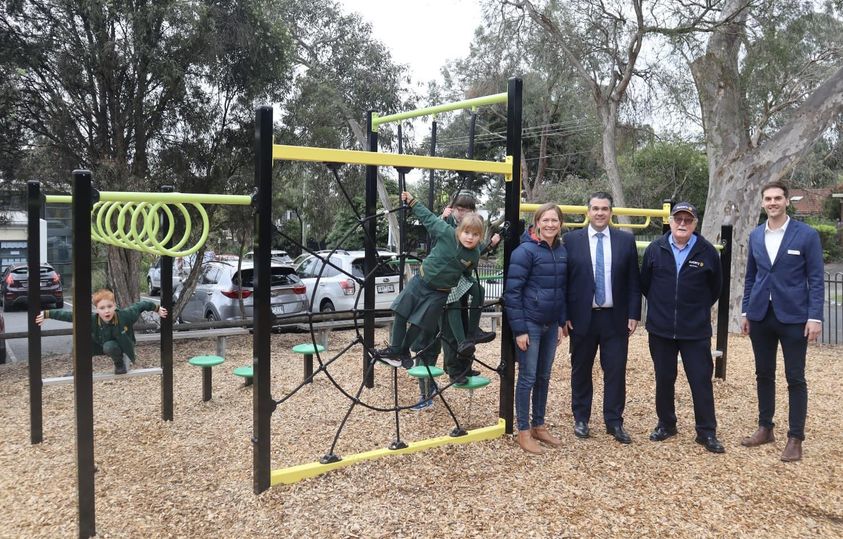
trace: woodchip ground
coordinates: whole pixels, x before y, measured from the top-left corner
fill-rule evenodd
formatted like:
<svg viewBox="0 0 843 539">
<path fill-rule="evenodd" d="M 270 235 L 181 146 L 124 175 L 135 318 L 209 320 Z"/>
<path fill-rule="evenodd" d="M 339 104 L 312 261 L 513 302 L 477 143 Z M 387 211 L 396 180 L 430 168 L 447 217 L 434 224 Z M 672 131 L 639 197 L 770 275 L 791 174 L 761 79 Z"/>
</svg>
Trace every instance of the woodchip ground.
<svg viewBox="0 0 843 539">
<path fill-rule="evenodd" d="M 727 379 L 714 382 L 720 436 L 727 453 L 714 456 L 695 443 L 691 397 L 681 368 L 677 386 L 678 436 L 660 444 L 646 440 L 655 423 L 653 370 L 643 330 L 631 340 L 625 424 L 635 443 L 624 447 L 604 433 L 601 417 L 602 375 L 595 365 L 595 403 L 590 440 L 576 440 L 571 429 L 568 344 L 560 345 L 553 371 L 547 421 L 564 446 L 535 458 L 522 453 L 511 436 L 370 461 L 256 495 L 252 491 L 252 389 L 230 374 L 232 368 L 251 363 L 251 337 L 230 338 L 226 363 L 214 370 L 213 400 L 202 403 L 200 370 L 185 363 L 189 356 L 214 352 L 214 341 L 177 342 L 175 349 L 175 421 L 160 421 L 160 379 L 147 377 L 95 383 L 96 528 L 100 537 L 824 537 L 843 537 L 843 429 L 840 422 L 841 348 L 810 346 L 808 363 L 809 409 L 804 461 L 788 465 L 778 460 L 785 441 L 787 402 L 781 359 L 777 389 L 777 443 L 753 449 L 741 448 L 739 440 L 754 430 L 757 413 L 752 355 L 748 339 L 731 335 Z M 27 376 L 24 364 L 0 365 L 0 537 L 69 537 L 77 534 L 74 409 L 72 385 L 44 387 L 44 443 L 30 446 Z M 350 402 L 322 375 L 276 410 L 272 420 L 272 469 L 318 460 L 328 448 Z M 353 412 L 336 448 L 341 455 L 388 446 L 394 436 L 393 415 L 360 409 Z M 302 360 L 289 349 L 309 337 L 301 333 L 272 335 L 273 397 L 282 397 L 302 380 Z M 499 379 L 492 373 L 493 384 L 475 393 L 468 418 L 469 394 L 450 388 L 445 397 L 469 429 L 496 424 Z M 401 411 L 401 433 L 407 442 L 448 434 L 453 426 L 440 401 L 430 411 Z M 336 361 L 329 372 L 353 394 L 361 378 L 360 351 Z M 376 388 L 363 393 L 366 403 L 389 405 L 390 368 L 378 367 Z M 417 399 L 417 382 L 400 373 L 401 402 L 408 405 Z M 44 376 L 58 376 L 69 369 L 68 356 L 45 360 Z M 156 347 L 140 346 L 139 367 L 158 365 Z M 480 345 L 478 356 L 496 366 L 500 344 Z M 330 352 L 350 342 L 353 332 L 333 332 Z M 95 371 L 108 370 L 107 358 L 95 358 Z"/>
</svg>

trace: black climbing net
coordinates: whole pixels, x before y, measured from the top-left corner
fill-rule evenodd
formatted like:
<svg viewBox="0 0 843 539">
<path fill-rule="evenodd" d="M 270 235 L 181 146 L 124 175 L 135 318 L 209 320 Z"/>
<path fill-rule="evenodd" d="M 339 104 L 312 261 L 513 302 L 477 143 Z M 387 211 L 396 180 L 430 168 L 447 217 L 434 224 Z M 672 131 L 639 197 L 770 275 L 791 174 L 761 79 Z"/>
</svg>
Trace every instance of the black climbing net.
<svg viewBox="0 0 843 539">
<path fill-rule="evenodd" d="M 350 403 L 337 429 L 327 453 L 319 461 L 324 464 L 341 460 L 335 451 L 342 433 L 352 414 L 358 407 L 374 411 L 394 414 L 395 437 L 389 449 L 402 449 L 408 446 L 401 438 L 400 411 L 412 408 L 415 404 L 400 405 L 398 397 L 398 370 L 402 367 L 393 367 L 381 361 L 373 343 L 367 343 L 365 337 L 366 322 L 379 313 L 388 314 L 382 309 L 367 309 L 361 306 L 361 299 L 367 287 L 375 287 L 375 278 L 382 273 L 385 265 L 395 264 L 394 256 L 386 259 L 375 250 L 376 264 L 361 275 L 355 275 L 332 262 L 332 256 L 340 250 L 337 246 L 328 252 L 311 250 L 276 227 L 273 232 L 321 261 L 321 267 L 315 281 L 310 300 L 312 306 L 325 271 L 329 267 L 352 280 L 358 285 L 353 308 L 349 311 L 322 313 L 308 312 L 307 316 L 311 341 L 318 367 L 294 388 L 281 398 L 274 401 L 273 410 L 291 398 L 321 372 Z M 314 324 L 323 321 L 338 319 L 347 320 L 353 324 L 355 337 L 334 355 L 320 353 Z M 408 209 L 406 205 L 389 210 L 382 210 L 372 216 L 364 216 L 360 214 L 342 183 L 338 171 L 341 165 L 334 163 L 327 163 L 340 190 L 358 220 L 336 244 L 341 245 L 361 229 L 369 245 L 376 245 L 375 240 L 369 233 L 366 223 L 400 211 L 402 236 Z M 330 367 L 358 346 L 362 346 L 364 354 L 364 374 L 358 387 L 352 391 L 344 387 L 330 371 Z M 462 378 L 469 375 L 474 362 L 501 376 L 506 371 L 503 357 L 497 366 L 492 366 L 480 360 L 474 356 L 460 377 L 455 377 L 450 383 L 439 385 L 433 382 L 433 392 L 427 397 L 439 399 L 455 424 L 449 435 L 456 437 L 467 434 L 446 398 L 446 392 Z M 391 368 L 392 388 L 392 406 L 381 406 L 372 404 L 361 398 L 367 386 L 366 381 L 372 378 L 376 362 Z M 435 337 L 427 341 L 427 345 L 411 356 L 418 369 L 426 369 L 426 380 L 433 381 L 435 367 L 417 359 L 438 342 L 458 353 L 451 340 L 442 338 L 443 321 Z M 403 283 L 405 263 L 409 259 L 420 260 L 402 249 L 397 258 L 400 266 L 399 278 Z M 468 307 L 464 301 L 460 308 L 465 312 L 472 308 L 483 309 L 500 304 L 499 300 L 475 307 Z M 283 323 L 284 318 L 300 318 L 301 314 L 276 316 L 275 323 Z M 403 188 L 403 176 L 405 171 L 399 171 L 401 178 L 398 188 Z M 480 278 L 475 267 L 475 278 Z"/>
</svg>

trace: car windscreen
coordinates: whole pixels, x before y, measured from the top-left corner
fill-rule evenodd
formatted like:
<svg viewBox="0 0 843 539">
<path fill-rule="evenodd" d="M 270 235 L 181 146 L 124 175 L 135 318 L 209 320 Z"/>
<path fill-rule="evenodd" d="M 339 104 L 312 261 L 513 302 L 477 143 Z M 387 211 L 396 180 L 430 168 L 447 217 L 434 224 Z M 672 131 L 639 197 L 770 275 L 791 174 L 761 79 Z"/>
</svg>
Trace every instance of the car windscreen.
<svg viewBox="0 0 843 539">
<path fill-rule="evenodd" d="M 11 273 L 17 276 L 27 277 L 28 273 L 28 266 L 19 266 L 11 270 Z M 50 273 L 55 270 L 50 266 L 40 266 L 40 273 L 42 276 Z"/>
<path fill-rule="evenodd" d="M 380 262 L 381 262 L 376 268 L 374 275 L 376 277 L 380 277 L 395 276 L 399 275 L 399 269 L 398 258 L 393 256 L 394 257 L 381 257 Z M 352 273 L 355 277 L 364 278 L 364 263 L 365 259 L 362 258 L 356 259 L 352 262 Z"/>
<path fill-rule="evenodd" d="M 271 286 L 275 286 L 292 285 L 301 282 L 292 267 L 283 266 L 281 267 L 271 267 L 272 275 L 271 282 Z M 254 274 L 254 270 L 250 268 L 248 269 L 243 269 L 239 272 L 242 276 L 242 286 L 245 288 L 254 288 L 253 280 Z M 232 278 L 232 284 L 237 285 L 239 277 L 236 273 Z"/>
</svg>

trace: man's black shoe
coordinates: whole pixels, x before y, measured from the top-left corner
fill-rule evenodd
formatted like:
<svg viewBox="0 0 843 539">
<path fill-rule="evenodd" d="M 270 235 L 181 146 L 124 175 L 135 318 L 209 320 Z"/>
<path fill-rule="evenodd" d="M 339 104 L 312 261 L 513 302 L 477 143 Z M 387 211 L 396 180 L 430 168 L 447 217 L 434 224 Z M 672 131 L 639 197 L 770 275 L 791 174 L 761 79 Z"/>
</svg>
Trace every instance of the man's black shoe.
<svg viewBox="0 0 843 539">
<path fill-rule="evenodd" d="M 457 351 L 458 355 L 464 358 L 472 358 L 475 351 L 475 347 L 474 343 L 469 340 L 465 340 L 458 345 Z"/>
<path fill-rule="evenodd" d="M 468 371 L 467 376 L 471 377 L 472 376 L 478 376 L 482 373 L 481 372 L 477 370 L 472 369 Z"/>
<path fill-rule="evenodd" d="M 585 439 L 589 437 L 590 433 L 589 428 L 587 423 L 583 421 L 576 421 L 574 425 L 574 430 L 575 436 L 581 439 Z"/>
<path fill-rule="evenodd" d="M 663 441 L 677 434 L 677 430 L 675 427 L 669 428 L 659 425 L 652 432 L 649 437 L 650 440 L 658 442 Z"/>
<path fill-rule="evenodd" d="M 127 370 L 125 365 L 122 361 L 122 359 L 121 359 L 119 364 L 115 364 L 115 368 L 114 373 L 117 375 L 126 374 Z"/>
<path fill-rule="evenodd" d="M 725 452 L 725 449 L 721 443 L 714 435 L 708 436 L 700 436 L 698 435 L 695 439 L 696 442 L 702 445 L 710 452 L 720 454 Z"/>
<path fill-rule="evenodd" d="M 623 444 L 631 444 L 632 442 L 631 438 L 625 430 L 622 425 L 617 425 L 615 426 L 607 426 L 606 431 L 607 433 L 612 435 L 615 439 L 617 441 Z"/>
<path fill-rule="evenodd" d="M 471 335 L 468 339 L 476 344 L 479 344 L 491 342 L 496 338 L 496 332 L 486 332 L 479 329 L 477 332 Z"/>
</svg>

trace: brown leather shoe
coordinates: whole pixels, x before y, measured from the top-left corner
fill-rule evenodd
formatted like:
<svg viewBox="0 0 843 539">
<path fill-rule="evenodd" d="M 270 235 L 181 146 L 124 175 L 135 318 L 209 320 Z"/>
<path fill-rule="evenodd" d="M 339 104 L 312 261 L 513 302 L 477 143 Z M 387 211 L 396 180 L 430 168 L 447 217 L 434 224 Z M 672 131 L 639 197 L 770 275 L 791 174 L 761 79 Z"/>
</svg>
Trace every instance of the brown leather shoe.
<svg viewBox="0 0 843 539">
<path fill-rule="evenodd" d="M 536 439 L 542 442 L 554 447 L 558 447 L 562 445 L 561 440 L 553 436 L 548 430 L 544 424 L 540 426 L 531 428 L 531 434 L 532 438 Z"/>
<path fill-rule="evenodd" d="M 786 462 L 794 462 L 802 460 L 802 440 L 794 437 L 789 437 L 781 456 L 781 461 Z"/>
<path fill-rule="evenodd" d="M 517 440 L 520 447 L 527 453 L 537 455 L 543 454 L 546 451 L 533 439 L 529 430 L 519 431 L 517 435 Z"/>
<path fill-rule="evenodd" d="M 772 428 L 770 428 L 759 426 L 755 433 L 748 437 L 743 438 L 741 445 L 748 447 L 754 447 L 773 442 L 776 440 Z"/>
</svg>

